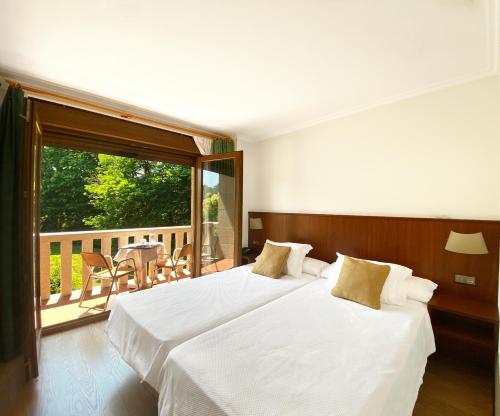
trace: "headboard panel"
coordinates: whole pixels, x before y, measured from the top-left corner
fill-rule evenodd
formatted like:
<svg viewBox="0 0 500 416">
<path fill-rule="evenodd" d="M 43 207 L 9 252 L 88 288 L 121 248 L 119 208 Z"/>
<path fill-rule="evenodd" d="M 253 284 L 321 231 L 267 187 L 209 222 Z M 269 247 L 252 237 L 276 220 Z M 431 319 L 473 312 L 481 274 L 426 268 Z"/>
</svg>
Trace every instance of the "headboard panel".
<svg viewBox="0 0 500 416">
<path fill-rule="evenodd" d="M 259 251 L 267 238 L 277 241 L 309 242 L 314 248 L 309 255 L 316 258 L 330 262 L 336 260 L 336 251 L 356 257 L 392 262 L 408 266 L 414 270 L 414 275 L 429 278 L 438 283 L 440 292 L 457 295 L 496 304 L 498 296 L 500 221 L 493 221 L 364 216 L 250 212 L 249 217 L 262 218 L 263 230 L 249 230 L 249 246 Z M 482 232 L 489 251 L 488 255 L 468 255 L 448 252 L 444 250 L 450 230 L 465 233 Z M 452 280 L 455 274 L 471 275 L 477 278 L 476 286 L 468 286 L 456 283 Z"/>
</svg>

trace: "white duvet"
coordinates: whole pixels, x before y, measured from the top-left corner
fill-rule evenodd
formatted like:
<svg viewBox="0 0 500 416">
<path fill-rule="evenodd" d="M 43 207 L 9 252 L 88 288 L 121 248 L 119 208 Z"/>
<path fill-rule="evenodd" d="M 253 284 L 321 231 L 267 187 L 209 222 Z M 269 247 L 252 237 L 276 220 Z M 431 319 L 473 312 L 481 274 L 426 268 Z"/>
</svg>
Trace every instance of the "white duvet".
<svg viewBox="0 0 500 416">
<path fill-rule="evenodd" d="M 209 416 L 254 415 L 404 416 L 411 415 L 422 379 L 428 355 L 435 351 L 434 339 L 426 305 L 417 302 L 402 306 L 384 306 L 379 311 L 331 296 L 324 288 L 324 281 L 318 281 L 310 284 L 260 308 L 190 340 L 174 349 L 169 356 L 162 370 L 162 383 L 160 387 L 159 414 L 165 416 L 205 415 Z"/>
<path fill-rule="evenodd" d="M 154 388 L 158 390 L 160 370 L 172 348 L 191 338 L 239 316 L 292 291 L 316 279 L 313 275 L 304 274 L 301 278 L 284 276 L 280 279 L 274 279 L 251 273 L 251 264 L 199 278 L 182 281 L 177 284 L 162 284 L 151 289 L 118 296 L 113 304 L 107 327 L 107 333 L 110 340 L 125 361 L 147 382 Z"/>
</svg>

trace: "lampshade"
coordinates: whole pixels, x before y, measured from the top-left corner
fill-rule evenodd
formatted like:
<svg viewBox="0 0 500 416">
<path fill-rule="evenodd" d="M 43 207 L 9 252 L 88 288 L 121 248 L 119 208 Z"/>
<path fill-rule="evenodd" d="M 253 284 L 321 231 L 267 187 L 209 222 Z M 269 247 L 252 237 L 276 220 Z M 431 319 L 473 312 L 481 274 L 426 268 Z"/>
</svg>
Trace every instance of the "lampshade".
<svg viewBox="0 0 500 416">
<path fill-rule="evenodd" d="M 482 232 L 470 234 L 464 234 L 451 231 L 450 232 L 447 243 L 444 249 L 451 252 L 466 254 L 488 254 L 488 251 Z"/>
<path fill-rule="evenodd" d="M 263 229 L 263 227 L 262 218 L 251 218 L 249 219 L 250 223 L 249 225 L 251 230 L 259 230 Z"/>
</svg>

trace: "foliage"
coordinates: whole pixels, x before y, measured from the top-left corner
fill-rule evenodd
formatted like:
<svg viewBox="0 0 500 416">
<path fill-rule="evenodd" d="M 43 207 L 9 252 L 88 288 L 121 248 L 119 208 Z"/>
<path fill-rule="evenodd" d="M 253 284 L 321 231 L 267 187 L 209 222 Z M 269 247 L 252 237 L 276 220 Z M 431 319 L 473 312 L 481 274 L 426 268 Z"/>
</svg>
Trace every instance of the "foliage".
<svg viewBox="0 0 500 416">
<path fill-rule="evenodd" d="M 41 207 L 41 232 L 78 231 L 88 229 L 112 229 L 188 225 L 191 221 L 191 167 L 150 161 L 50 147 L 44 147 L 42 154 Z M 52 244 L 50 260 L 50 283 L 51 293 L 60 292 L 60 247 Z M 72 271 L 73 289 L 81 288 L 82 271 L 81 246 L 80 242 L 74 242 L 73 247 Z M 211 219 L 217 212 L 217 195 L 210 195 L 210 201 L 204 202 Z"/>
<path fill-rule="evenodd" d="M 191 223 L 191 167 L 151 161 L 51 147 L 44 147 L 42 154 L 41 217 L 41 232 L 77 231 L 91 229 L 110 229 L 186 225 Z"/>
<path fill-rule="evenodd" d="M 61 274 L 61 265 L 60 261 L 61 257 L 60 255 L 50 255 L 50 293 L 52 294 L 60 292 Z M 72 254 L 72 286 L 73 290 L 80 289 L 82 286 L 82 259 L 80 254 Z"/>
<path fill-rule="evenodd" d="M 218 216 L 219 194 L 217 193 L 213 194 L 208 192 L 204 197 L 203 202 L 203 220 L 207 222 L 218 222 Z"/>
<path fill-rule="evenodd" d="M 53 232 L 75 230 L 83 230 L 91 228 L 82 219 L 96 215 L 96 208 L 90 204 L 84 188 L 87 181 L 95 175 L 98 161 L 96 154 L 88 152 L 80 152 L 54 147 L 44 147 L 42 154 L 41 201 L 41 232 Z"/>
<path fill-rule="evenodd" d="M 190 224 L 191 206 L 191 171 L 189 167 L 161 162 L 141 160 L 115 156 L 99 154 L 98 159 L 97 174 L 90 178 L 85 188 L 93 207 L 97 209 L 99 213 L 85 218 L 84 223 L 95 229 L 138 228 L 146 227 L 185 225 Z"/>
</svg>

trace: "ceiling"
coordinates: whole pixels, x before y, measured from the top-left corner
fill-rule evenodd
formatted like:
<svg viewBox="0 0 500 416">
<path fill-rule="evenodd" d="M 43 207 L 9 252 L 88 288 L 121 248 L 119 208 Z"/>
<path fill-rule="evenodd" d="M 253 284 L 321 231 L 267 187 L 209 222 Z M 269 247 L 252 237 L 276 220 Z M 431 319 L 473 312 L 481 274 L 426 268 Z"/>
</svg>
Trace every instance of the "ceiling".
<svg viewBox="0 0 500 416">
<path fill-rule="evenodd" d="M 21 74 L 136 106 L 218 132 L 234 135 L 247 140 L 260 140 L 355 111 L 493 73 L 496 69 L 496 0 L 230 0 L 208 1 L 104 0 L 0 0 L 0 73 Z"/>
</svg>

